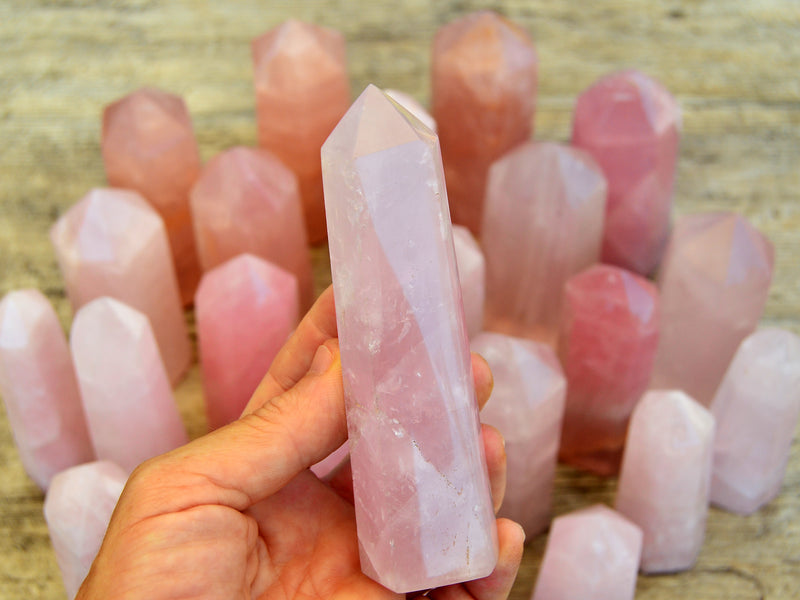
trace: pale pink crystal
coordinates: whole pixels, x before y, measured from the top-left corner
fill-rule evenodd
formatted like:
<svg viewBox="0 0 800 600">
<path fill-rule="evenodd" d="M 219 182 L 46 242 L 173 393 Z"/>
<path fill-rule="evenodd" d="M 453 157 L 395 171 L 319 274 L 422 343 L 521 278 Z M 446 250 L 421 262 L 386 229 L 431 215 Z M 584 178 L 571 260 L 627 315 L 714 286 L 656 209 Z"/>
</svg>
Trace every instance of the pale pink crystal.
<svg viewBox="0 0 800 600">
<path fill-rule="evenodd" d="M 469 349 L 458 280 L 438 142 L 433 133 L 374 86 L 367 87 L 322 147 L 322 159 L 333 279 L 346 394 L 350 450 L 362 571 L 399 594 L 487 576 L 497 562 L 497 537 L 471 373 Z"/>
<path fill-rule="evenodd" d="M 298 321 L 298 292 L 296 276 L 264 260 L 249 254 L 242 254 L 204 274 L 197 292 L 195 302 L 198 339 L 207 416 L 209 425 L 213 430 L 238 418 L 272 362 Z"/>
<path fill-rule="evenodd" d="M 507 460 L 507 482 L 505 496 L 498 516 L 510 518 L 523 526 L 528 540 L 545 529 L 549 525 L 556 463 L 565 401 L 566 383 L 561 367 L 552 349 L 544 344 L 484 331 L 472 340 L 471 349 L 485 358 L 492 370 L 494 385 L 490 400 L 481 413 L 481 421 L 498 429 L 504 437 Z"/>
<path fill-rule="evenodd" d="M 115 187 L 137 190 L 158 212 L 165 222 L 182 298 L 185 305 L 191 303 L 201 273 L 195 247 L 189 203 L 189 192 L 201 169 L 201 161 L 188 110 L 182 98 L 153 88 L 144 88 L 126 96 L 106 107 L 103 114 L 102 149 L 103 159 L 109 184 Z"/>
<path fill-rule="evenodd" d="M 68 295 L 74 312 L 93 299 L 103 296 L 113 297 L 144 313 L 149 319 L 159 345 L 159 349 L 171 381 L 176 383 L 189 367 L 191 359 L 191 348 L 164 224 L 156 212 L 136 192 L 114 189 L 95 189 L 60 217 L 50 232 Z"/>
<path fill-rule="evenodd" d="M 485 261 L 484 256 L 477 242 L 467 227 L 455 225 L 452 229 L 454 246 L 467 328 L 470 337 L 479 333 L 483 329 L 485 289 Z"/>
<path fill-rule="evenodd" d="M 54 475 L 64 469 L 91 460 L 94 456 L 86 425 L 72 362 L 64 333 L 56 315 L 47 299 L 38 290 L 28 289 L 9 292 L 0 303 L 0 389 L 22 464 L 29 475 L 40 488 L 46 489 Z"/>
<path fill-rule="evenodd" d="M 294 20 L 289 20 L 254 40 L 252 45 L 259 144 L 274 153 L 297 175 L 308 236 L 312 244 L 324 241 L 326 235 L 320 160 L 320 147 L 350 104 L 350 88 L 346 66 L 344 37 L 337 31 Z"/>
<path fill-rule="evenodd" d="M 633 600 L 642 545 L 642 532 L 638 527 L 616 512 L 603 505 L 597 505 L 572 512 L 557 518 L 553 522 L 533 595 L 531 600 Z"/>
<path fill-rule="evenodd" d="M 437 126 L 433 117 L 422 104 L 409 94 L 398 90 L 389 89 L 385 89 L 384 93 L 391 98 L 398 104 L 407 110 L 433 132 L 437 132 Z"/>
<path fill-rule="evenodd" d="M 714 429 L 714 419 L 707 410 L 680 390 L 654 390 L 646 393 L 637 406 L 631 418 L 615 504 L 617 510 L 640 527 L 644 533 L 641 570 L 646 573 L 674 572 L 690 568 L 697 558 L 704 539 L 709 497 Z"/>
<path fill-rule="evenodd" d="M 323 479 L 327 477 L 337 469 L 349 455 L 349 443 L 345 442 L 336 450 L 321 461 L 312 466 L 311 470 L 318 478 Z"/>
<path fill-rule="evenodd" d="M 579 96 L 575 110 L 572 140 L 574 145 L 587 151 L 595 158 L 604 171 L 609 188 L 602 256 L 603 261 L 624 267 L 644 275 L 653 271 L 658 265 L 668 238 L 681 123 L 680 110 L 676 101 L 658 82 L 637 71 L 629 70 L 605 76 Z"/>
<path fill-rule="evenodd" d="M 606 199 L 606 183 L 601 171 L 589 155 L 579 150 L 555 143 L 527 143 L 517 147 L 494 163 L 489 172 L 482 236 L 487 266 L 487 309 L 486 328 L 511 335 L 529 337 L 554 345 L 558 334 L 565 282 L 572 275 L 599 261 Z"/>
<path fill-rule="evenodd" d="M 432 60 L 432 79 L 433 115 L 438 126 L 453 222 L 467 226 L 477 236 L 480 232 L 487 172 L 491 163 L 513 147 L 527 140 L 531 136 L 536 98 L 538 61 L 530 36 L 522 28 L 490 11 L 479 11 L 465 16 L 442 27 L 435 35 Z"/>
<path fill-rule="evenodd" d="M 203 270 L 207 271 L 242 253 L 252 253 L 292 273 L 297 277 L 302 306 L 306 308 L 311 305 L 313 291 L 310 258 L 303 224 L 296 177 L 280 160 L 265 150 L 243 147 L 235 147 L 219 154 L 209 161 L 191 193 L 191 201 L 197 245 Z"/>
<path fill-rule="evenodd" d="M 780 491 L 784 478 L 791 445 L 800 414 L 800 338 L 790 332 L 778 329 L 769 328 L 757 331 L 746 338 L 741 344 L 718 389 L 710 408 L 717 425 L 714 446 L 714 459 L 711 490 L 711 502 L 723 508 L 742 514 L 750 514 L 773 499 Z"/>
<path fill-rule="evenodd" d="M 61 472 L 54 477 L 44 503 L 44 515 L 68 599 L 74 598 L 87 574 L 100 548 L 113 511 L 126 482 L 127 476 L 124 470 L 110 461 L 99 461 L 73 467 Z"/>
<path fill-rule="evenodd" d="M 773 273 L 774 253 L 772 244 L 741 216 L 733 213 L 708 213 L 685 216 L 676 224 L 659 273 L 658 283 L 662 300 L 662 330 L 651 385 L 653 389 L 682 389 L 694 399 L 705 406 L 709 405 L 720 382 L 741 341 L 755 329 L 764 310 Z"/>
<path fill-rule="evenodd" d="M 610 475 L 618 471 L 630 413 L 648 386 L 659 335 L 659 302 L 657 290 L 649 281 L 623 269 L 607 265 L 597 265 L 569 279 L 566 285 L 564 311 L 559 349 L 567 380 L 567 398 L 561 442 L 560 458 L 566 462 L 602 475 Z"/>
<path fill-rule="evenodd" d="M 98 458 L 111 460 L 130 472 L 143 461 L 188 442 L 187 434 L 178 412 L 149 321 L 145 315 L 112 298 L 102 297 L 91 302 L 79 310 L 73 322 L 70 343 L 92 442 Z"/>
</svg>

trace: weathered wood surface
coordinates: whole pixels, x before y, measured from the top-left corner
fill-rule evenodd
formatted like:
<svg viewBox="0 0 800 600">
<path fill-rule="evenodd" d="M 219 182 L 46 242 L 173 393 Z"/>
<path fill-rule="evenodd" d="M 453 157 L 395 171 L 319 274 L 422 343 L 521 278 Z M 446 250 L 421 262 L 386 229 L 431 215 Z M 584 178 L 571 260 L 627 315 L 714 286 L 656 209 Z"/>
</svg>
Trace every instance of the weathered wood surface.
<svg viewBox="0 0 800 600">
<path fill-rule="evenodd" d="M 71 317 L 46 233 L 53 220 L 91 187 L 104 183 L 98 143 L 101 107 L 139 85 L 152 84 L 183 94 L 192 112 L 204 159 L 231 145 L 255 143 L 249 40 L 290 15 L 341 29 L 347 38 L 354 94 L 370 82 L 405 90 L 428 99 L 429 44 L 438 25 L 479 6 L 495 8 L 527 27 L 536 41 L 541 62 L 537 138 L 567 140 L 575 96 L 602 73 L 634 65 L 661 79 L 678 98 L 684 110 L 684 130 L 676 199 L 678 212 L 714 209 L 740 210 L 772 239 L 777 249 L 776 275 L 765 320 L 800 330 L 800 5 L 794 0 L 681 1 L 619 0 L 588 2 L 376 0 L 362 3 L 331 0 L 280 2 L 245 0 L 235 2 L 179 1 L 0 0 L 0 293 L 19 287 L 38 286 L 53 300 L 66 327 Z M 696 568 L 675 576 L 640 577 L 637 597 L 649 599 L 787 599 L 800 597 L 800 443 L 795 443 L 783 494 L 760 513 L 746 519 L 711 510 L 706 544 Z M 60 598 L 64 595 L 41 513 L 42 495 L 21 471 L 4 413 L 0 415 L 0 598 Z M 558 475 L 556 513 L 612 499 L 615 485 L 562 468 Z M 177 393 L 193 435 L 201 433 L 199 374 L 195 369 Z M 528 598 L 544 548 L 545 536 L 538 536 L 528 547 L 513 598 Z M 327 277 L 324 253 L 317 252 L 319 284 Z"/>
</svg>

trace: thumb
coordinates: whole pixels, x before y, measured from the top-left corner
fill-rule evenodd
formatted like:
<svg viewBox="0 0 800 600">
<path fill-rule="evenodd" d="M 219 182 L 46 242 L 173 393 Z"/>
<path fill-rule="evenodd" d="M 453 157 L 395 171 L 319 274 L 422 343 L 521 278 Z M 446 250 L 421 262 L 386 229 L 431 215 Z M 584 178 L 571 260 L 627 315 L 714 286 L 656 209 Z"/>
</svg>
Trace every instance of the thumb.
<svg viewBox="0 0 800 600">
<path fill-rule="evenodd" d="M 158 513 L 173 512 L 207 504 L 217 504 L 243 510 L 281 489 L 295 476 L 329 454 L 346 440 L 346 427 L 341 365 L 337 339 L 330 339 L 318 348 L 307 374 L 286 392 L 265 401 L 259 408 L 228 425 L 171 452 L 143 463 L 130 478 L 128 487 L 139 493 L 138 504 L 144 508 L 148 503 L 142 501 L 141 494 L 154 498 Z"/>
</svg>

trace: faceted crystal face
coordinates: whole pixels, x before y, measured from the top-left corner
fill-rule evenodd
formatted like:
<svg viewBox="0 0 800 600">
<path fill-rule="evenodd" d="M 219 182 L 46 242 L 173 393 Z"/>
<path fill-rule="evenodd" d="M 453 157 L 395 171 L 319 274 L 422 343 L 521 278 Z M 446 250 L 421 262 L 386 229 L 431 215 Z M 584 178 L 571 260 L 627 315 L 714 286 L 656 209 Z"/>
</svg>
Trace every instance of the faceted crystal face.
<svg viewBox="0 0 800 600">
<path fill-rule="evenodd" d="M 172 381 L 177 382 L 190 364 L 191 350 L 174 269 L 163 221 L 138 193 L 115 189 L 94 189 L 62 216 L 49 232 L 74 312 L 90 301 L 101 296 L 113 297 L 146 314 L 154 330 L 165 365 Z"/>
<path fill-rule="evenodd" d="M 549 525 L 553 485 L 566 392 L 566 381 L 553 350 L 547 345 L 494 333 L 483 332 L 472 340 L 471 349 L 485 358 L 492 369 L 494 384 L 490 400 L 481 413 L 481 421 L 495 427 L 504 435 L 507 460 L 507 482 L 505 495 L 499 516 L 509 518 L 521 524 L 529 540 Z"/>
<path fill-rule="evenodd" d="M 475 239 L 467 228 L 462 226 L 452 226 L 454 246 L 466 322 L 469 336 L 473 337 L 479 333 L 483 327 L 484 313 L 485 283 L 485 262 L 483 254 Z"/>
<path fill-rule="evenodd" d="M 139 191 L 164 219 L 184 303 L 190 303 L 200 276 L 200 270 L 194 243 L 188 192 L 200 173 L 201 162 L 189 114 L 185 104 L 181 98 L 153 88 L 143 88 L 109 105 L 103 115 L 102 151 L 108 182 L 112 186 Z"/>
<path fill-rule="evenodd" d="M 598 262 L 601 246 L 606 198 L 606 182 L 597 164 L 583 151 L 556 143 L 525 143 L 496 161 L 490 170 L 482 235 L 487 264 L 487 329 L 555 344 L 561 315 L 564 286 L 568 277 Z"/>
<path fill-rule="evenodd" d="M 238 418 L 275 357 L 298 322 L 298 285 L 294 275 L 264 260 L 249 254 L 243 254 L 206 273 L 201 281 L 195 301 L 198 336 L 207 414 L 210 428 L 217 428 Z"/>
<path fill-rule="evenodd" d="M 684 216 L 675 226 L 659 275 L 659 285 L 662 301 L 662 332 L 651 387 L 682 389 L 704 406 L 708 406 L 738 346 L 745 337 L 754 331 L 763 312 L 773 274 L 774 252 L 772 244 L 743 218 L 733 213 L 708 213 Z"/>
<path fill-rule="evenodd" d="M 129 472 L 142 462 L 186 443 L 188 438 L 173 398 L 169 383 L 149 321 L 145 315 L 114 299 L 103 297 L 90 302 L 78 312 L 73 322 L 70 341 L 91 438 L 98 458 L 115 462 Z"/>
<path fill-rule="evenodd" d="M 0 303 L 0 389 L 21 461 L 29 475 L 43 490 L 48 487 L 53 476 L 63 469 L 92 460 L 94 455 L 86 425 L 72 362 L 64 333 L 56 315 L 46 298 L 38 290 L 28 289 L 9 292 Z"/>
<path fill-rule="evenodd" d="M 294 274 L 298 281 L 301 301 L 304 308 L 310 306 L 312 299 L 311 266 L 303 224 L 296 177 L 281 161 L 267 151 L 243 147 L 236 147 L 220 154 L 210 160 L 190 194 L 197 244 L 203 269 L 207 271 L 242 253 L 254 254 Z"/>
<path fill-rule="evenodd" d="M 657 289 L 650 282 L 623 269 L 606 265 L 597 265 L 569 279 L 566 286 L 564 311 L 559 349 L 567 380 L 567 399 L 560 453 L 561 459 L 575 466 L 606 475 L 617 473 L 630 414 L 650 381 L 659 334 L 659 301 Z"/>
<path fill-rule="evenodd" d="M 605 173 L 609 188 L 603 249 L 603 261 L 630 269 L 641 274 L 649 274 L 658 264 L 668 238 L 681 121 L 680 110 L 675 100 L 659 83 L 639 72 L 631 70 L 612 74 L 602 78 L 580 96 L 575 109 L 572 143 L 587 151 L 595 158 Z"/>
<path fill-rule="evenodd" d="M 68 598 L 74 598 L 80 586 L 85 578 L 100 547 L 113 511 L 127 479 L 127 474 L 117 465 L 108 461 L 99 461 L 69 468 L 55 476 L 44 503 L 44 515 Z"/>
<path fill-rule="evenodd" d="M 480 11 L 466 16 L 440 28 L 434 40 L 432 66 L 433 115 L 438 125 L 453 221 L 466 226 L 477 236 L 480 232 L 487 171 L 491 162 L 531 136 L 537 84 L 537 56 L 529 36 L 519 27 L 490 11 Z"/>
<path fill-rule="evenodd" d="M 272 152 L 295 173 L 298 179 L 309 240 L 313 243 L 324 241 L 326 234 L 321 175 L 320 147 L 350 104 L 350 90 L 346 67 L 344 39 L 340 33 L 333 30 L 293 20 L 289 20 L 254 40 L 252 45 L 258 122 L 259 144 Z"/>
<path fill-rule="evenodd" d="M 399 104 L 413 115 L 427 127 L 435 133 L 437 130 L 436 122 L 432 116 L 422 104 L 409 94 L 398 90 L 387 89 L 383 92 L 398 104 Z"/>
<path fill-rule="evenodd" d="M 638 527 L 614 511 L 602 505 L 595 505 L 557 518 L 553 522 L 532 600 L 558 600 L 599 599 L 632 600 L 635 592 L 636 578 L 642 545 L 642 532 Z"/>
<path fill-rule="evenodd" d="M 344 380 L 361 565 L 365 573 L 399 594 L 482 577 L 492 572 L 497 560 L 496 532 L 474 394 L 469 351 L 437 139 L 429 129 L 372 85 L 367 88 L 347 113 L 323 146 L 322 159 L 333 278 Z"/>
<path fill-rule="evenodd" d="M 743 514 L 750 514 L 774 498 L 781 489 L 794 433 L 800 413 L 800 338 L 790 332 L 778 329 L 769 328 L 756 331 L 743 341 L 726 373 L 710 407 L 717 424 L 714 446 L 714 460 L 711 490 L 711 502 L 723 508 Z"/>
<path fill-rule="evenodd" d="M 618 511 L 640 527 L 644 533 L 641 570 L 646 573 L 674 572 L 690 568 L 695 562 L 703 542 L 708 508 L 714 429 L 714 419 L 708 411 L 681 391 L 652 390 L 646 393 L 635 409 L 630 424 L 615 505 Z"/>
</svg>

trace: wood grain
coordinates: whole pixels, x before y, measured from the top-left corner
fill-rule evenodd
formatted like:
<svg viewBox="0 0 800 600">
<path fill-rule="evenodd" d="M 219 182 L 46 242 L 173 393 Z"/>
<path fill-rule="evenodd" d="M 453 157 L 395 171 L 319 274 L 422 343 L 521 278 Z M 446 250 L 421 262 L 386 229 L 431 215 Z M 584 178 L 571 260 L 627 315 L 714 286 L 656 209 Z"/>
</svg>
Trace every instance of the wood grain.
<svg viewBox="0 0 800 600">
<path fill-rule="evenodd" d="M 429 46 L 436 27 L 469 10 L 486 7 L 500 11 L 530 30 L 540 56 L 540 86 L 536 138 L 568 140 L 574 97 L 600 75 L 624 67 L 638 67 L 657 77 L 677 96 L 685 115 L 676 200 L 677 212 L 721 209 L 741 211 L 772 239 L 777 249 L 776 275 L 764 319 L 800 332 L 800 121 L 800 5 L 794 0 L 729 1 L 671 0 L 613 0 L 593 2 L 426 0 L 354 2 L 332 0 L 277 2 L 246 0 L 233 3 L 183 0 L 172 1 L 0 0 L 0 292 L 31 286 L 41 288 L 54 303 L 65 327 L 70 323 L 69 309 L 46 233 L 53 220 L 92 187 L 105 183 L 98 143 L 101 109 L 106 103 L 147 83 L 184 95 L 191 110 L 204 159 L 233 144 L 254 144 L 255 127 L 249 43 L 255 35 L 291 16 L 338 28 L 346 35 L 354 94 L 370 82 L 407 91 L 428 100 Z M 786 600 L 800 596 L 800 444 L 795 442 L 783 494 L 766 508 L 747 519 L 711 510 L 706 543 L 697 566 L 685 574 L 639 578 L 638 599 Z M 41 514 L 42 498 L 19 464 L 3 412 L 0 423 L 0 598 L 62 598 L 64 593 Z M 558 472 L 555 511 L 558 515 L 592 502 L 611 502 L 615 485 L 562 467 Z M 199 377 L 195 369 L 176 394 L 193 436 L 203 432 Z M 528 598 L 547 539 L 543 534 L 530 542 L 512 599 Z M 323 249 L 315 253 L 318 287 L 330 278 Z"/>
</svg>

